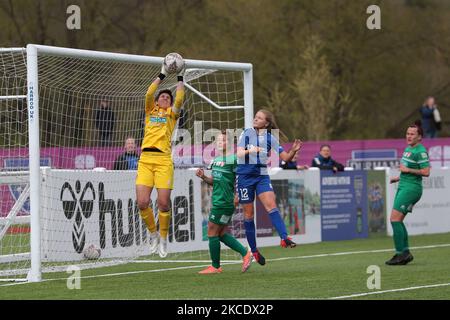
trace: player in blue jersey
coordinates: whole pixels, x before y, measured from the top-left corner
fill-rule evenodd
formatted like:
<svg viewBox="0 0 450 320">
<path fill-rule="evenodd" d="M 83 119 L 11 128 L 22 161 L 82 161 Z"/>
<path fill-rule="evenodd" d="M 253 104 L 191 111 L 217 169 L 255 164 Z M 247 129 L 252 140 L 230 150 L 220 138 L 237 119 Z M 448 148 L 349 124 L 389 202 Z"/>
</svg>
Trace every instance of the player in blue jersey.
<svg viewBox="0 0 450 320">
<path fill-rule="evenodd" d="M 256 243 L 256 232 L 255 228 L 253 204 L 256 194 L 268 213 L 272 223 L 281 238 L 281 246 L 285 248 L 297 246 L 289 236 L 288 238 L 286 227 L 278 209 L 276 205 L 275 196 L 267 170 L 267 164 L 271 150 L 277 152 L 282 160 L 287 162 L 292 160 L 294 156 L 300 149 L 302 145 L 301 141 L 296 139 L 292 147 L 288 153 L 280 146 L 278 140 L 271 132 L 275 129 L 279 130 L 278 126 L 272 113 L 261 108 L 256 114 L 253 121 L 253 128 L 245 129 L 239 139 L 237 150 L 238 163 L 237 172 L 237 189 L 239 201 L 243 208 L 245 219 L 244 224 L 248 243 L 255 259 L 259 264 L 264 265 L 266 261 L 257 248 Z M 280 131 L 278 131 L 285 140 L 286 136 Z"/>
</svg>

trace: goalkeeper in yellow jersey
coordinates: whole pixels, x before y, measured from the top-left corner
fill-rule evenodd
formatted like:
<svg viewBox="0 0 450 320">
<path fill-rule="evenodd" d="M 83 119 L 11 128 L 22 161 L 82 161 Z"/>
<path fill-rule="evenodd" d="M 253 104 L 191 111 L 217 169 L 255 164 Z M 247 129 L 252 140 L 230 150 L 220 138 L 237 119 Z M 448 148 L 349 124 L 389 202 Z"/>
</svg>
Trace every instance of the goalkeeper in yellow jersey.
<svg viewBox="0 0 450 320">
<path fill-rule="evenodd" d="M 168 73 L 163 64 L 160 74 L 149 87 L 145 97 L 145 129 L 141 155 L 138 164 L 138 169 L 136 181 L 136 191 L 137 201 L 141 216 L 150 232 L 150 253 L 158 253 L 161 258 L 167 257 L 167 241 L 171 210 L 170 197 L 173 186 L 174 168 L 171 153 L 171 139 L 184 99 L 184 84 L 183 79 L 185 68 L 177 73 L 177 84 L 175 101 L 170 90 L 162 90 L 155 94 L 159 85 L 164 79 Z M 149 206 L 152 189 L 157 188 L 157 197 L 159 228 L 159 234 L 156 227 L 153 209 Z"/>
</svg>

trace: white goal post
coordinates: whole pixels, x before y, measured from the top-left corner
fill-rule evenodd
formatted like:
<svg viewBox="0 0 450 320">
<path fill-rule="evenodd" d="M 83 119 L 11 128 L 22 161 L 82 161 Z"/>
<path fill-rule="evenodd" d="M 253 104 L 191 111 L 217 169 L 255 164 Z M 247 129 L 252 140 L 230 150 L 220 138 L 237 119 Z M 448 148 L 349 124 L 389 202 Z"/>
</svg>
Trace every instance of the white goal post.
<svg viewBox="0 0 450 320">
<path fill-rule="evenodd" d="M 26 178 L 26 186 L 7 216 L 0 216 L 0 225 L 3 234 L 0 238 L 0 249 L 3 235 L 12 224 L 30 224 L 29 253 L 20 253 L 21 257 L 32 258 L 26 280 L 31 282 L 42 281 L 43 247 L 43 238 L 48 231 L 43 224 L 43 217 L 50 216 L 49 209 L 53 205 L 51 197 L 63 199 L 63 191 L 55 190 L 47 186 L 44 180 L 59 179 L 63 180 L 74 175 L 73 181 L 82 184 L 82 180 L 103 173 L 94 171 L 88 164 L 88 156 L 82 157 L 83 166 L 69 170 L 51 161 L 51 168 L 43 168 L 42 154 L 45 147 L 52 154 L 67 152 L 61 162 L 80 156 L 74 150 L 76 146 L 88 150 L 96 150 L 98 157 L 95 167 L 103 167 L 110 155 L 112 148 L 105 150 L 95 149 L 99 138 L 94 137 L 95 131 L 91 115 L 92 109 L 86 108 L 81 111 L 86 113 L 81 118 L 94 129 L 78 128 L 79 122 L 71 112 L 80 104 L 96 104 L 106 96 L 122 107 L 130 106 L 130 113 L 136 113 L 144 108 L 142 103 L 148 86 L 158 73 L 164 58 L 148 56 L 75 49 L 30 44 L 25 48 L 0 48 L 0 55 L 16 52 L 22 52 L 26 58 L 26 88 L 16 94 L 9 94 L 9 90 L 0 91 L 0 101 L 26 99 L 27 107 L 28 137 L 27 150 L 29 162 L 29 168 L 0 172 L 0 185 L 23 183 Z M 194 130 L 193 122 L 206 119 L 208 129 L 216 124 L 221 128 L 241 129 L 252 126 L 253 116 L 253 76 L 252 65 L 248 63 L 241 63 L 185 59 L 186 66 L 185 87 L 189 95 L 187 103 L 193 110 L 186 116 L 187 130 Z M 121 147 L 124 139 L 131 132 L 124 119 L 120 123 L 113 144 L 116 148 Z M 8 63 L 16 63 L 14 59 L 0 60 L 5 66 L 5 73 L 17 72 L 16 77 L 20 78 L 24 76 L 12 66 L 8 67 Z M 29 216 L 17 216 L 18 212 L 29 196 Z M 116 180 L 111 183 L 120 187 L 118 173 L 107 171 L 104 175 Z M 165 83 L 166 88 L 175 89 L 175 76 L 169 76 Z M 3 256 L 0 250 L 0 263 L 12 255 Z M 134 173 L 128 172 L 123 174 L 131 178 Z M 13 264 L 15 260 L 10 259 L 11 269 L 15 268 Z M 118 188 L 117 193 L 124 192 Z M 68 124 L 63 121 L 74 121 Z M 140 131 L 133 129 L 133 133 Z"/>
</svg>

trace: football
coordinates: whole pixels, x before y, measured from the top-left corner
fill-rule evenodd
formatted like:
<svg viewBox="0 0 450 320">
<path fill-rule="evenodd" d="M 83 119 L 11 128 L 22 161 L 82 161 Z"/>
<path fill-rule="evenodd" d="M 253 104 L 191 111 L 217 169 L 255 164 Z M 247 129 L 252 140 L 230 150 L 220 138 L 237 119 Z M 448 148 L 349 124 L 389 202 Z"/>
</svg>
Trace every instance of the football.
<svg viewBox="0 0 450 320">
<path fill-rule="evenodd" d="M 94 260 L 98 259 L 101 255 L 101 250 L 96 245 L 92 244 L 91 244 L 83 250 L 83 254 L 86 259 L 90 260 Z"/>
<path fill-rule="evenodd" d="M 181 55 L 177 53 L 168 53 L 164 59 L 164 66 L 167 72 L 171 74 L 172 73 L 177 73 L 181 71 L 184 67 L 184 61 Z"/>
</svg>

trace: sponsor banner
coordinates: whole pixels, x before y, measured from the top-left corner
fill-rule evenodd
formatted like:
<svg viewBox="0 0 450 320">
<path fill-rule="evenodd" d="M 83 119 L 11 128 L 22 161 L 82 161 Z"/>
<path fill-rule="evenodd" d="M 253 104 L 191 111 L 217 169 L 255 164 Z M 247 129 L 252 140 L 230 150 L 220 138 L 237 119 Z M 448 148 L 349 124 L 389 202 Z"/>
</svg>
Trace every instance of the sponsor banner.
<svg viewBox="0 0 450 320">
<path fill-rule="evenodd" d="M 276 197 L 276 205 L 284 222 L 289 235 L 305 234 L 305 190 L 304 179 L 272 179 L 271 183 Z M 274 227 L 272 225 L 271 220 L 261 202 L 257 199 L 256 204 L 257 220 L 257 235 L 262 237 L 277 236 L 278 234 Z"/>
<path fill-rule="evenodd" d="M 357 238 L 364 238 L 368 237 L 367 197 L 367 171 L 346 171 L 335 174 L 331 171 L 321 171 L 320 177 L 321 187 L 321 210 L 322 232 L 322 241 L 326 241 L 345 240 Z"/>
<path fill-rule="evenodd" d="M 305 142 L 299 155 L 297 163 L 311 165 L 311 161 L 318 153 L 321 145 L 325 143 L 330 144 L 332 148 L 332 157 L 342 164 L 352 167 L 356 170 L 369 170 L 378 167 L 385 167 L 396 168 L 399 164 L 399 158 L 402 154 L 406 144 L 404 139 L 386 139 L 382 140 L 358 140 Z M 41 148 L 41 158 L 47 159 L 53 169 L 92 169 L 98 167 L 102 167 L 109 170 L 113 168 L 114 161 L 124 151 L 122 147 L 53 147 L 51 148 Z M 423 139 L 422 143 L 428 150 L 431 166 L 435 168 L 443 166 L 450 167 L 450 138 L 437 138 L 435 139 Z M 202 146 L 175 146 L 173 150 L 174 166 L 188 168 L 194 166 L 201 166 L 209 162 L 210 154 L 207 159 L 202 159 Z M 12 170 L 12 165 L 19 163 L 22 169 L 24 163 L 28 164 L 28 148 L 16 148 L 12 149 L 0 149 L 0 171 Z M 15 195 L 2 185 L 0 180 L 0 200 L 2 204 L 0 208 L 0 216 L 6 216 L 14 204 Z M 291 143 L 284 145 L 285 149 L 289 150 Z M 28 208 L 24 208 L 21 214 L 26 214 Z M 274 166 L 278 166 L 277 162 Z"/>
<path fill-rule="evenodd" d="M 130 258 L 148 254 L 148 231 L 140 217 L 135 198 L 135 171 L 119 171 L 63 170 L 43 169 L 42 194 L 46 194 L 42 201 L 41 218 L 42 254 L 44 262 L 72 261 L 83 260 L 83 249 L 92 244 L 101 248 L 101 258 Z M 210 205 L 210 191 L 203 186 L 201 180 L 196 177 L 195 170 L 175 170 L 175 185 L 171 195 L 172 207 L 172 216 L 169 232 L 168 252 L 184 252 L 208 249 L 205 223 Z M 298 243 L 320 242 L 320 225 L 318 171 L 307 174 L 295 172 L 293 178 L 290 172 L 281 172 L 273 180 L 281 186 L 287 181 L 287 193 L 280 192 L 279 196 L 286 205 L 281 209 L 288 229 Z M 242 208 L 238 207 L 229 230 L 246 245 Z M 270 236 L 257 238 L 259 247 L 279 245 L 279 237 L 272 232 Z M 151 197 L 151 205 L 156 214 L 156 190 Z M 313 188 L 305 188 L 305 181 L 311 184 Z M 255 220 L 258 226 L 260 214 Z"/>
<path fill-rule="evenodd" d="M 411 213 L 408 213 L 404 221 L 406 227 L 410 235 L 441 233 L 450 232 L 450 169 L 431 169 L 431 175 L 427 178 L 423 178 L 423 192 L 420 199 L 413 208 Z M 389 192 L 389 197 L 392 204 L 398 187 L 398 183 L 390 185 Z M 399 172 L 396 170 L 391 170 L 389 176 L 398 176 Z M 388 234 L 392 236 L 392 227 L 388 222 Z M 390 215 L 392 207 L 388 211 Z"/>
<path fill-rule="evenodd" d="M 148 254 L 148 233 L 145 225 L 140 217 L 135 198 L 135 172 L 129 171 L 108 171 L 104 172 L 57 170 L 45 170 L 43 175 L 42 194 L 46 195 L 43 199 L 41 218 L 42 254 L 44 261 L 74 261 L 83 259 L 82 255 L 83 249 L 91 244 L 95 244 L 102 250 L 101 254 L 103 258 L 133 257 Z M 176 171 L 175 176 L 176 186 L 172 194 L 172 217 L 169 232 L 169 252 L 179 252 L 197 250 L 206 248 L 201 238 L 201 216 L 196 216 L 195 211 L 200 209 L 199 184 L 194 184 L 194 175 L 192 171 Z M 152 193 L 152 207 L 157 213 L 156 200 L 156 192 Z"/>
<path fill-rule="evenodd" d="M 322 144 L 330 144 L 332 149 L 332 157 L 339 162 L 344 164 L 351 163 L 356 163 L 366 161 L 387 161 L 388 164 L 396 164 L 389 161 L 398 159 L 403 153 L 406 144 L 404 139 L 385 139 L 381 140 L 354 140 L 332 141 L 304 142 L 299 157 L 298 163 L 310 165 L 313 158 L 317 155 Z M 103 167 L 107 169 L 112 169 L 114 161 L 120 154 L 124 152 L 123 147 L 63 147 L 41 148 L 41 158 L 50 158 L 52 168 L 57 169 L 91 169 L 95 167 Z M 436 166 L 450 166 L 450 138 L 437 138 L 433 139 L 423 139 L 422 143 L 427 149 L 432 163 Z M 184 155 L 181 147 L 177 146 L 174 149 L 174 163 L 182 165 L 187 165 L 209 163 L 209 161 L 202 162 L 200 157 L 202 156 L 201 148 L 195 146 L 187 147 L 189 152 Z M 10 158 L 28 158 L 28 148 L 16 148 L 12 149 L 0 149 L 0 170 L 7 169 L 4 160 Z M 283 145 L 286 150 L 290 150 L 291 142 Z"/>
<path fill-rule="evenodd" d="M 83 258 L 81 253 L 86 246 L 94 244 L 102 249 L 102 257 L 133 257 L 148 253 L 148 233 L 140 218 L 135 199 L 135 171 L 119 171 L 63 170 L 43 169 L 41 222 L 43 243 L 42 251 L 45 261 L 75 261 Z M 389 184 L 389 177 L 399 173 L 395 171 L 347 171 L 336 174 L 317 170 L 300 171 L 292 170 L 271 170 L 271 180 L 276 193 L 277 205 L 285 222 L 288 231 L 297 243 L 306 243 L 362 237 L 367 237 L 367 233 L 384 233 L 387 225 L 388 234 L 393 234 L 388 223 L 397 184 Z M 195 170 L 175 170 L 175 187 L 172 193 L 172 216 L 169 234 L 169 251 L 174 252 L 183 252 L 197 250 L 207 250 L 206 225 L 210 195 L 195 174 Z M 448 198 L 450 186 L 450 170 L 432 169 L 430 177 L 423 180 L 424 190 L 421 199 L 406 218 L 405 223 L 410 234 L 450 232 L 450 202 Z M 257 203 L 256 220 L 259 247 L 279 245 L 279 238 L 272 226 L 265 210 Z M 246 245 L 242 208 L 238 207 L 229 230 Z M 153 210 L 157 212 L 155 190 L 151 197 Z"/>
<path fill-rule="evenodd" d="M 320 196 L 319 171 L 298 172 L 295 170 L 273 170 L 271 176 L 272 185 L 276 196 L 276 204 L 285 223 L 288 232 L 297 243 L 304 243 L 318 242 L 321 240 L 320 233 Z M 276 231 L 273 227 L 270 218 L 259 200 L 256 200 L 255 207 L 256 210 L 255 219 L 258 247 L 279 245 L 280 239 Z M 203 240 L 207 242 L 207 230 L 208 216 L 211 209 L 212 188 L 202 181 L 201 186 L 201 198 L 202 228 Z M 244 216 L 242 206 L 238 206 L 232 218 L 228 231 L 247 245 L 244 223 Z M 209 175 L 209 170 L 205 172 Z"/>
<path fill-rule="evenodd" d="M 386 228 L 387 218 L 386 220 L 388 209 L 386 203 L 386 174 L 384 170 L 374 171 L 367 171 L 367 192 L 368 214 L 368 220 L 369 234 L 386 234 Z"/>
<path fill-rule="evenodd" d="M 351 160 L 347 161 L 347 166 L 350 167 L 354 168 L 356 170 L 372 170 L 378 167 L 387 167 L 392 168 L 399 167 L 400 163 L 400 159 L 393 159 L 389 160 Z"/>
<path fill-rule="evenodd" d="M 148 254 L 148 231 L 140 217 L 135 198 L 135 185 L 136 171 L 57 170 L 47 168 L 42 170 L 41 208 L 40 212 L 41 216 L 42 257 L 44 262 L 77 261 L 83 259 L 83 249 L 93 244 L 100 248 L 102 258 L 130 258 Z M 202 189 L 201 180 L 196 177 L 195 170 L 175 170 L 175 182 L 171 197 L 172 207 L 172 216 L 169 232 L 168 252 L 184 252 L 208 249 L 208 241 L 204 237 L 204 223 L 208 205 L 206 200 L 211 198 Z M 320 242 L 320 214 L 318 209 L 319 183 L 311 183 L 314 188 L 304 191 L 305 181 L 318 179 L 305 176 L 305 173 L 297 173 L 293 180 L 290 174 L 283 173 L 274 181 L 288 181 L 288 189 L 295 193 L 280 194 L 281 199 L 287 203 L 283 210 L 288 229 L 297 243 Z M 231 232 L 238 237 L 246 245 L 242 208 L 238 208 L 231 226 Z M 259 247 L 279 245 L 279 236 L 272 236 L 258 239 Z M 156 197 L 156 190 L 151 197 L 153 210 L 157 214 Z M 311 175 L 319 173 L 311 171 Z"/>
<path fill-rule="evenodd" d="M 322 144 L 330 144 L 332 149 L 332 157 L 339 162 L 345 164 L 355 165 L 356 170 L 358 165 L 367 169 L 374 166 L 394 165 L 405 149 L 405 139 L 385 139 L 383 140 L 355 140 L 333 141 L 305 142 L 299 155 L 298 163 L 310 165 L 313 158 L 317 155 Z M 103 167 L 107 169 L 112 169 L 114 161 L 120 154 L 124 152 L 123 147 L 54 147 L 50 148 L 41 148 L 41 158 L 51 158 L 51 166 L 55 169 L 91 169 L 97 167 Z M 427 148 L 433 167 L 450 166 L 450 138 L 436 138 L 434 139 L 423 139 L 422 143 Z M 210 162 L 201 160 L 202 150 L 195 146 L 183 148 L 176 146 L 173 151 L 175 164 L 186 166 L 195 164 L 199 165 Z M 9 169 L 5 164 L 5 159 L 28 158 L 28 148 L 16 148 L 14 149 L 0 149 L 0 171 Z M 289 151 L 291 143 L 282 145 Z M 189 152 L 185 155 L 182 150 L 187 148 Z"/>
<path fill-rule="evenodd" d="M 405 139 L 385 139 L 381 140 L 355 140 L 331 141 L 305 142 L 299 155 L 297 163 L 302 165 L 306 164 L 311 165 L 312 159 L 319 153 L 320 145 L 327 144 L 331 145 L 332 156 L 335 160 L 341 163 L 352 167 L 356 170 L 364 169 L 365 170 L 372 169 L 378 166 L 391 167 L 398 165 L 398 160 L 402 155 L 406 145 Z M 423 139 L 422 143 L 427 149 L 429 154 L 432 167 L 450 166 L 450 138 L 437 138 L 433 139 Z M 283 145 L 289 151 L 291 143 Z"/>
<path fill-rule="evenodd" d="M 276 204 L 285 223 L 288 234 L 298 243 L 305 243 L 318 242 L 321 240 L 320 229 L 320 196 L 319 171 L 275 170 L 270 171 L 271 182 L 276 196 Z M 256 225 L 258 240 L 258 245 L 279 245 L 280 239 L 277 232 L 272 225 L 271 220 L 261 202 L 257 198 L 256 203 Z"/>
</svg>

